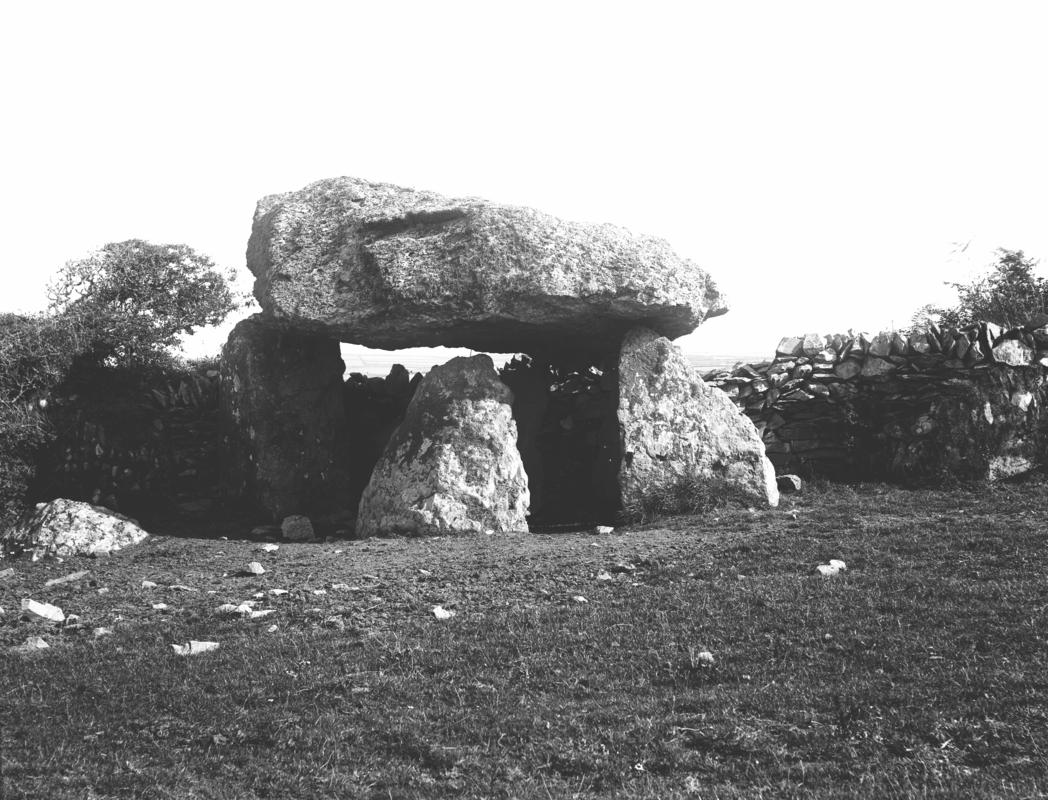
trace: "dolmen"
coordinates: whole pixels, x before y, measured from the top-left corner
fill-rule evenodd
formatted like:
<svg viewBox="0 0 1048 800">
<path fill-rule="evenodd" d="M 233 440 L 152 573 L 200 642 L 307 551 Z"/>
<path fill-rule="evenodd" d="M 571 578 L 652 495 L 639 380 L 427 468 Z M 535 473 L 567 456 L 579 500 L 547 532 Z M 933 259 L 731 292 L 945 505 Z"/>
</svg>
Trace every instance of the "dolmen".
<svg viewBox="0 0 1048 800">
<path fill-rule="evenodd" d="M 264 197 L 257 205 L 246 257 L 262 312 L 237 324 L 222 356 L 222 412 L 225 428 L 223 483 L 230 494 L 272 517 L 337 510 L 349 473 L 339 342 L 384 349 L 445 346 L 491 353 L 521 353 L 548 363 L 595 365 L 614 378 L 618 401 L 613 420 L 619 432 L 612 442 L 620 508 L 631 508 L 678 485 L 711 485 L 758 506 L 778 503 L 775 475 L 754 425 L 721 393 L 705 385 L 672 341 L 728 310 L 725 299 L 708 273 L 657 238 L 633 234 L 619 226 L 572 223 L 535 210 L 342 177 L 320 181 L 298 191 Z M 499 378 L 490 357 L 455 358 L 422 378 L 359 500 L 358 534 L 430 534 L 527 530 L 528 480 L 518 449 L 513 393 Z"/>
</svg>

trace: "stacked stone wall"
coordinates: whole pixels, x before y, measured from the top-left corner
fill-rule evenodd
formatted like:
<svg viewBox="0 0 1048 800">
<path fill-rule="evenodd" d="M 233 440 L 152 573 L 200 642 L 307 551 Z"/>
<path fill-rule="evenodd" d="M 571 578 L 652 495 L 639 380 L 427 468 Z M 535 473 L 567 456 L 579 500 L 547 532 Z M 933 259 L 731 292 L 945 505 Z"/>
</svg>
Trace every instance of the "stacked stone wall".
<svg viewBox="0 0 1048 800">
<path fill-rule="evenodd" d="M 937 482 L 947 478 L 994 480 L 1034 469 L 1043 459 L 1045 444 L 1045 377 L 1048 366 L 1048 327 L 1024 326 L 1005 331 L 990 322 L 959 329 L 941 329 L 933 325 L 916 333 L 884 332 L 871 337 L 864 334 L 809 335 L 783 338 L 772 361 L 707 373 L 703 379 L 724 391 L 751 418 L 762 435 L 768 455 L 778 471 L 840 479 L 887 479 L 909 484 Z"/>
<path fill-rule="evenodd" d="M 197 368 L 136 370 L 100 369 L 76 372 L 53 396 L 46 415 L 57 436 L 38 461 L 32 495 L 37 501 L 61 497 L 101 504 L 143 518 L 177 510 L 206 510 L 217 497 L 218 370 L 208 363 Z"/>
</svg>

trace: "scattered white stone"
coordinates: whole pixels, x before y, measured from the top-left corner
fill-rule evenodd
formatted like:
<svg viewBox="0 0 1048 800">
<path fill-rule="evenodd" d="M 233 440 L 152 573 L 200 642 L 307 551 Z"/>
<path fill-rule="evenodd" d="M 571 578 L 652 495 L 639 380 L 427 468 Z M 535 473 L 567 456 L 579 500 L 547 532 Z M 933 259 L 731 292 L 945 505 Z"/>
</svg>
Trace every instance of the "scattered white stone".
<svg viewBox="0 0 1048 800">
<path fill-rule="evenodd" d="M 50 579 L 44 583 L 44 587 L 49 587 L 66 583 L 74 582 L 88 575 L 89 571 L 85 570 L 72 573 L 62 577 Z"/>
<path fill-rule="evenodd" d="M 150 589 L 157 588 L 158 584 L 152 581 L 148 580 L 143 580 L 141 584 L 141 588 Z"/>
<path fill-rule="evenodd" d="M 70 614 L 66 616 L 65 623 L 66 626 L 72 626 L 79 625 L 80 620 L 80 616 L 76 614 Z"/>
<path fill-rule="evenodd" d="M 817 571 L 822 575 L 826 577 L 832 577 L 847 569 L 846 563 L 838 559 L 832 559 L 826 564 L 821 564 L 816 567 Z"/>
<path fill-rule="evenodd" d="M 614 579 L 612 575 L 606 570 L 600 570 L 596 575 L 596 580 L 601 581 L 610 581 Z"/>
<path fill-rule="evenodd" d="M 702 665 L 709 666 L 714 664 L 714 655 L 709 651 L 704 650 L 697 653 L 694 657 L 695 662 Z"/>
<path fill-rule="evenodd" d="M 273 588 L 275 589 L 270 589 L 268 593 L 272 596 L 280 596 L 288 594 L 288 590 L 277 588 Z"/>
<path fill-rule="evenodd" d="M 326 595 L 327 593 L 326 589 L 316 589 L 311 592 L 315 595 Z"/>
<path fill-rule="evenodd" d="M 350 591 L 352 587 L 345 583 L 336 583 L 332 584 L 330 588 L 337 591 Z"/>
<path fill-rule="evenodd" d="M 272 633 L 276 632 L 278 630 L 278 626 L 275 624 L 271 624 L 267 630 L 267 632 Z"/>
<path fill-rule="evenodd" d="M 255 575 L 261 575 L 265 573 L 264 567 L 258 562 L 252 562 L 248 563 L 247 570 L 248 572 Z"/>
<path fill-rule="evenodd" d="M 573 595 L 572 598 L 575 602 L 580 603 L 587 603 L 589 602 L 587 598 L 581 595 Z"/>
<path fill-rule="evenodd" d="M 272 609 L 265 609 L 263 610 L 250 610 L 247 615 L 248 619 L 253 620 L 264 618 L 276 612 Z"/>
<path fill-rule="evenodd" d="M 105 594 L 109 592 L 111 590 L 107 587 L 97 588 L 97 593 L 101 595 L 101 594 Z"/>
<path fill-rule="evenodd" d="M 431 577 L 433 573 L 431 571 L 424 569 L 421 568 L 417 570 L 419 574 L 424 577 Z"/>
<path fill-rule="evenodd" d="M 93 634 L 96 638 L 113 634 L 113 630 L 109 628 L 105 627 L 97 627 L 93 629 Z"/>
<path fill-rule="evenodd" d="M 238 613 L 238 606 L 234 604 L 230 603 L 226 603 L 221 605 L 215 609 L 215 613 L 220 614 L 234 614 Z"/>
<path fill-rule="evenodd" d="M 264 599 L 265 595 L 265 593 L 260 591 L 260 592 L 255 593 L 253 596 L 254 599 L 259 600 Z"/>
<path fill-rule="evenodd" d="M 160 602 L 161 603 L 156 603 L 152 604 L 153 610 L 162 611 L 170 610 L 168 604 Z"/>
<path fill-rule="evenodd" d="M 176 654 L 183 656 L 196 655 L 215 650 L 220 646 L 218 642 L 192 640 L 184 645 L 171 645 Z"/>
<path fill-rule="evenodd" d="M 28 652 L 43 649 L 48 649 L 49 647 L 48 643 L 41 637 L 37 636 L 34 636 L 27 638 L 26 642 L 17 649 Z"/>
<path fill-rule="evenodd" d="M 593 531 L 598 535 L 606 535 L 610 534 L 614 532 L 614 526 L 597 525 Z"/>
<path fill-rule="evenodd" d="M 456 616 L 456 611 L 444 609 L 441 605 L 434 605 L 430 611 L 437 620 L 446 620 Z"/>
<path fill-rule="evenodd" d="M 197 592 L 199 589 L 185 585 L 179 584 L 175 584 L 168 587 L 169 590 L 177 591 L 192 592 Z"/>
<path fill-rule="evenodd" d="M 21 601 L 21 610 L 54 622 L 63 622 L 65 619 L 65 615 L 61 608 L 47 603 L 41 603 L 28 598 Z"/>
<path fill-rule="evenodd" d="M 275 543 L 267 543 L 262 545 L 259 549 L 264 552 L 274 552 L 279 550 L 279 545 Z"/>
</svg>

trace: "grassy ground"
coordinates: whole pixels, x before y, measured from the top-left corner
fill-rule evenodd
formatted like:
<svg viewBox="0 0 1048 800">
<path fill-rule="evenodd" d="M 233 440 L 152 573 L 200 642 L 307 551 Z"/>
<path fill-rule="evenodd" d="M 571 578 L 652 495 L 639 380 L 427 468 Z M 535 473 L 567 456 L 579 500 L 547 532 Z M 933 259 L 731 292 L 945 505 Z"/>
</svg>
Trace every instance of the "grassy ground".
<svg viewBox="0 0 1048 800">
<path fill-rule="evenodd" d="M 289 545 L 267 554 L 254 542 L 159 537 L 111 559 L 37 563 L 13 560 L 14 573 L 0 579 L 0 704 L 3 798 L 684 797 L 1041 797 L 1048 794 L 1048 483 L 952 492 L 908 492 L 877 486 L 806 491 L 771 512 L 725 511 L 597 536 L 581 534 Z M 56 604 L 80 619 L 65 626 L 25 619 L 17 610 L 24 597 Z M 252 621 L 215 612 L 218 605 L 254 599 L 274 614 Z M 171 647 L 193 639 L 219 642 L 214 652 L 184 658 Z M 848 562 L 848 572 L 825 579 L 814 568 L 834 557 Z M 17 649 L 30 635 L 44 638 L 51 647 L 30 654 Z M 46 580 L 84 569 L 88 576 L 46 588 Z M 261 576 L 238 575 L 251 560 L 265 565 Z M 431 613 L 434 604 L 457 613 L 442 622 Z"/>
</svg>

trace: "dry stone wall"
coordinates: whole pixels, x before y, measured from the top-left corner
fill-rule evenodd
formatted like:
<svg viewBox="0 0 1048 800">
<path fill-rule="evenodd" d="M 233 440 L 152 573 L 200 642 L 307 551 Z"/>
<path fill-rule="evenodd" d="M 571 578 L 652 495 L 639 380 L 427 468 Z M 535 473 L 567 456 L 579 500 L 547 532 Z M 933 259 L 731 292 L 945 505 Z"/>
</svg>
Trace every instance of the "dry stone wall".
<svg viewBox="0 0 1048 800">
<path fill-rule="evenodd" d="M 910 484 L 939 481 L 950 476 L 961 479 L 997 479 L 1031 470 L 1042 460 L 1045 438 L 1045 374 L 1048 367 L 1048 327 L 1025 326 L 1005 331 L 990 322 L 959 329 L 941 329 L 933 325 L 918 333 L 883 332 L 872 337 L 864 334 L 809 335 L 783 338 L 772 361 L 707 373 L 704 380 L 720 388 L 750 417 L 761 432 L 768 455 L 779 471 L 846 479 L 886 479 Z"/>
<path fill-rule="evenodd" d="M 217 499 L 218 401 L 218 371 L 205 364 L 198 369 L 139 371 L 114 369 L 78 371 L 53 394 L 46 416 L 56 434 L 53 444 L 39 456 L 32 495 L 36 501 L 62 497 L 106 505 L 144 520 L 174 510 L 206 510 Z"/>
</svg>

